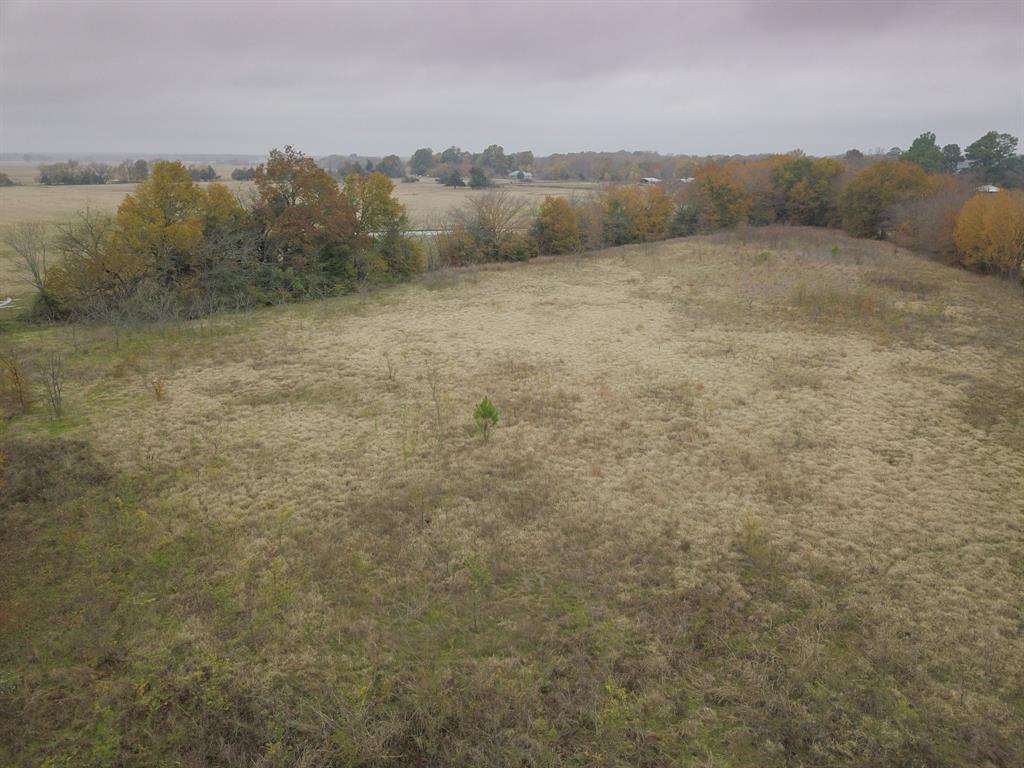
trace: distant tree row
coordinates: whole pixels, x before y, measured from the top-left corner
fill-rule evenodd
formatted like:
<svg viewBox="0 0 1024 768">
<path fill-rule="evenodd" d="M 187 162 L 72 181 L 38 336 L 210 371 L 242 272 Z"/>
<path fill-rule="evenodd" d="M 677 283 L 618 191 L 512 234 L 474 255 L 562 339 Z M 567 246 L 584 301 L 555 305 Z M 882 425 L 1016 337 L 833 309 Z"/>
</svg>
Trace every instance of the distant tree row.
<svg viewBox="0 0 1024 768">
<path fill-rule="evenodd" d="M 107 164 L 99 163 L 90 163 L 82 164 L 74 160 L 69 161 L 40 165 L 38 171 L 38 180 L 45 185 L 83 185 L 104 184 L 113 179 L 113 167 Z"/>
<path fill-rule="evenodd" d="M 186 168 L 189 175 L 193 181 L 204 182 L 216 181 L 220 178 L 215 169 L 210 165 L 203 166 L 197 165 L 191 165 Z"/>
</svg>

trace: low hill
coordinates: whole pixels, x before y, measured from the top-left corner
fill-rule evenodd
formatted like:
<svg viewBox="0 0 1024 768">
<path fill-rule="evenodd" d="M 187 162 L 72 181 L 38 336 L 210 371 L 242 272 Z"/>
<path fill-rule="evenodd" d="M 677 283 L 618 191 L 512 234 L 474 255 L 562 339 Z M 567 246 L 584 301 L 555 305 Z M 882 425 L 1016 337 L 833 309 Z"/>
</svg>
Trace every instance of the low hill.
<svg viewBox="0 0 1024 768">
<path fill-rule="evenodd" d="M 1024 758 L 1022 636 L 1024 468 L 1024 304 L 1018 287 L 827 230 L 774 228 L 613 249 L 582 257 L 440 272 L 380 292 L 167 326 L 132 329 L 20 330 L 0 342 L 27 369 L 44 372 L 55 348 L 67 353 L 63 418 L 48 421 L 42 400 L 3 427 L 0 499 L 0 764 L 156 765 L 165 757 L 196 765 L 559 766 L 1019 765 Z M 474 407 L 487 396 L 500 413 L 486 440 L 474 425 Z"/>
</svg>

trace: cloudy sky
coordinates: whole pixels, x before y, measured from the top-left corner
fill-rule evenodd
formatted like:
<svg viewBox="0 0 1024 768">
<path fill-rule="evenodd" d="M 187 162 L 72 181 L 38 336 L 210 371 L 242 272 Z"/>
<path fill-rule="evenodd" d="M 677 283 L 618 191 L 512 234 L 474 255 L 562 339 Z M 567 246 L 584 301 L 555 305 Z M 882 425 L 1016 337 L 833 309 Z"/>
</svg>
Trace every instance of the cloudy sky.
<svg viewBox="0 0 1024 768">
<path fill-rule="evenodd" d="M 1024 0 L 910 3 L 889 2 L 477 3 L 233 2 L 31 2 L 0 0 L 0 152 L 259 153 L 288 142 L 309 153 L 410 154 L 417 146 L 482 148 L 491 142 L 544 154 L 557 151 L 639 149 L 695 154 L 783 151 L 798 147 L 818 155 L 907 144 L 922 131 L 933 130 L 941 142 L 966 144 L 992 128 L 1024 137 Z"/>
</svg>

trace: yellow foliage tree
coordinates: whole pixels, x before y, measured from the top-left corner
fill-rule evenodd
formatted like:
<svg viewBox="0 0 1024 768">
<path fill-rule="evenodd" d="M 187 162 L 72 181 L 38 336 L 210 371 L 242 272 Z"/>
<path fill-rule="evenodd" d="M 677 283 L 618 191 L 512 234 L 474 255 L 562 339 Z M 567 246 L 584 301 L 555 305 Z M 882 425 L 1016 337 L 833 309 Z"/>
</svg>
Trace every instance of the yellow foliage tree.
<svg viewBox="0 0 1024 768">
<path fill-rule="evenodd" d="M 581 240 L 576 212 L 566 198 L 546 196 L 540 207 L 534 229 L 537 244 L 541 252 L 547 254 L 561 254 L 574 252 L 579 249 Z"/>
<path fill-rule="evenodd" d="M 695 177 L 699 192 L 698 205 L 702 228 L 713 230 L 732 227 L 746 222 L 752 201 L 749 193 L 741 182 L 728 167 L 717 163 L 703 166 L 697 172 Z"/>
<path fill-rule="evenodd" d="M 970 267 L 1012 274 L 1019 273 L 1024 281 L 1024 202 L 1024 191 L 1003 191 L 992 194 L 977 194 L 966 202 L 960 212 L 954 232 L 954 238 L 962 263 Z"/>
<path fill-rule="evenodd" d="M 186 271 L 195 252 L 202 241 L 206 194 L 193 181 L 188 171 L 181 162 L 158 162 L 153 168 L 150 178 L 136 187 L 135 194 L 127 196 L 118 209 L 116 220 L 118 230 L 116 247 L 143 258 L 152 269 L 170 274 Z"/>
</svg>

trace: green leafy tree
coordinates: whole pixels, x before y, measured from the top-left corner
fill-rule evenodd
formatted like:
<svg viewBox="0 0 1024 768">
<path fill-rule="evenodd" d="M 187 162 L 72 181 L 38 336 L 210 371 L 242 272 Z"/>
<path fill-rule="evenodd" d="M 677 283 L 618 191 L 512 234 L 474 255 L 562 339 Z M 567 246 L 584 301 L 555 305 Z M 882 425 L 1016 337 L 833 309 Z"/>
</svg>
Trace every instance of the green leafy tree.
<svg viewBox="0 0 1024 768">
<path fill-rule="evenodd" d="M 439 159 L 442 164 L 455 165 L 460 164 L 462 160 L 463 152 L 460 148 L 453 145 L 442 152 Z"/>
<path fill-rule="evenodd" d="M 963 159 L 963 154 L 958 144 L 948 144 L 943 147 L 941 151 L 943 160 L 942 164 L 942 168 L 945 172 L 952 173 L 956 172 L 959 164 Z"/>
<path fill-rule="evenodd" d="M 491 186 L 491 182 L 483 168 L 475 166 L 470 169 L 470 175 L 469 186 L 474 189 L 479 189 L 486 188 Z"/>
<path fill-rule="evenodd" d="M 931 132 L 925 132 L 915 139 L 908 150 L 902 154 L 901 158 L 908 161 L 913 162 L 930 172 L 938 172 L 943 169 L 945 158 L 942 151 L 937 144 L 935 134 Z"/>
<path fill-rule="evenodd" d="M 793 154 L 774 159 L 771 178 L 776 198 L 776 217 L 790 223 L 817 226 L 826 226 L 834 221 L 836 204 L 835 183 L 844 170 L 842 163 L 832 158 L 812 159 L 802 154 Z"/>
<path fill-rule="evenodd" d="M 503 176 L 508 173 L 511 167 L 509 158 L 505 155 L 503 147 L 499 145 L 493 144 L 485 149 L 478 158 L 478 165 L 488 170 L 495 175 Z"/>
<path fill-rule="evenodd" d="M 1002 182 L 1004 177 L 1011 168 L 1015 159 L 1018 142 L 1017 138 L 1009 134 L 990 131 L 966 148 L 965 155 L 972 168 L 980 171 L 983 179 L 990 183 L 997 183 Z"/>
<path fill-rule="evenodd" d="M 390 178 L 402 178 L 405 174 L 405 166 L 401 159 L 396 155 L 392 154 L 383 158 L 377 166 L 376 171 Z"/>
<path fill-rule="evenodd" d="M 409 165 L 410 174 L 418 175 L 426 175 L 434 165 L 434 153 L 430 147 L 417 149 L 413 154 L 410 160 Z"/>
<path fill-rule="evenodd" d="M 464 187 L 466 184 L 460 172 L 456 169 L 453 168 L 446 171 L 437 177 L 437 182 L 445 186 L 456 187 Z"/>
</svg>

